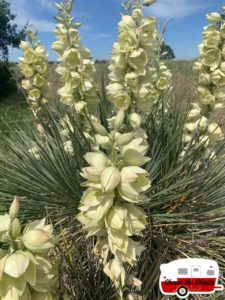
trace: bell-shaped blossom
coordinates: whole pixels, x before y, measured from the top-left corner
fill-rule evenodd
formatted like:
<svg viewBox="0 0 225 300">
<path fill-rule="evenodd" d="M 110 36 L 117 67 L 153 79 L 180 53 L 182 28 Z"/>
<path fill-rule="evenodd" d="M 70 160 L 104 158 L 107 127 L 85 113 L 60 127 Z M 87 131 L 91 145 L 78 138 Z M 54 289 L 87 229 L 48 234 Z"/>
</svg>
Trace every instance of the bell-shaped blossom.
<svg viewBox="0 0 225 300">
<path fill-rule="evenodd" d="M 36 262 L 37 260 L 36 271 L 36 280 L 35 285 L 33 289 L 38 292 L 55 292 L 58 288 L 59 284 L 58 280 L 59 274 L 58 269 L 59 265 L 59 261 L 52 259 L 47 258 L 40 256 L 35 256 Z"/>
<path fill-rule="evenodd" d="M 24 232 L 22 237 L 22 241 L 26 249 L 30 251 L 35 253 L 46 252 L 53 248 L 54 248 L 55 244 L 57 243 L 58 239 L 57 237 L 53 236 L 53 229 L 52 225 L 45 225 L 45 219 L 43 219 L 39 221 L 35 221 L 29 224 L 25 227 Z"/>
<path fill-rule="evenodd" d="M 111 229 L 123 232 L 125 235 L 130 236 L 137 234 L 144 230 L 147 224 L 146 217 L 145 213 L 139 208 L 133 205 L 126 205 L 122 206 L 113 206 L 110 210 L 105 219 L 106 225 L 107 228 L 111 228 Z"/>
<path fill-rule="evenodd" d="M 144 144 L 146 143 L 143 144 L 143 139 L 139 138 L 135 138 L 137 139 L 134 139 L 127 145 L 123 147 L 121 152 L 123 160 L 124 160 L 125 164 L 132 166 L 142 166 L 147 163 L 150 159 L 147 157 L 145 157 L 146 152 L 147 154 L 148 146 Z"/>
<path fill-rule="evenodd" d="M 119 260 L 115 259 L 111 259 L 106 265 L 105 264 L 104 271 L 113 282 L 115 283 L 116 287 L 123 287 L 125 282 L 125 270 L 122 264 Z"/>
<path fill-rule="evenodd" d="M 145 192 L 151 185 L 150 181 L 148 177 L 149 176 L 148 172 L 141 168 L 137 166 L 132 166 L 130 167 L 124 167 L 121 171 L 121 182 L 119 186 L 119 192 L 121 197 L 129 202 L 137 203 L 145 199 L 143 192 Z"/>
<path fill-rule="evenodd" d="M 79 209 L 81 211 L 76 218 L 82 223 L 84 230 L 89 231 L 88 235 L 102 235 L 105 231 L 104 222 L 104 218 L 106 214 L 109 210 L 113 204 L 113 200 L 115 196 L 114 192 L 103 193 L 102 191 L 93 188 L 89 188 L 84 192 Z"/>
<path fill-rule="evenodd" d="M 111 252 L 115 255 L 115 257 L 119 259 L 124 262 L 126 262 L 133 266 L 137 263 L 137 260 L 141 253 L 144 249 L 144 246 L 143 246 L 138 242 L 133 241 L 133 240 L 122 232 L 109 229 L 107 231 L 108 235 L 108 239 Z"/>
<path fill-rule="evenodd" d="M 1 258 L 2 254 L 0 257 L 0 293 L 3 297 L 10 293 L 17 289 L 18 296 L 22 296 L 25 291 L 27 284 L 34 286 L 36 278 L 36 271 L 35 266 L 37 262 L 30 252 L 24 251 L 19 250 L 11 254 L 7 254 Z"/>
</svg>

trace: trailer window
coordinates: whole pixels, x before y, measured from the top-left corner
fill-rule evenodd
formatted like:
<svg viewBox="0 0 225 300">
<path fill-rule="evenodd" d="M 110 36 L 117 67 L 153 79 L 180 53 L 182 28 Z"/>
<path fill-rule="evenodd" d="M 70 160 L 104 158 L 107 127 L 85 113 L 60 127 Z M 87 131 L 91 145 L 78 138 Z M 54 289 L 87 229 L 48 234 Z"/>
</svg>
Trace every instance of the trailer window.
<svg viewBox="0 0 225 300">
<path fill-rule="evenodd" d="M 178 268 L 178 274 L 181 275 L 187 275 L 188 273 L 188 269 L 186 268 Z"/>
<path fill-rule="evenodd" d="M 209 276 L 213 276 L 214 274 L 214 270 L 207 270 L 207 275 Z"/>
<path fill-rule="evenodd" d="M 199 270 L 199 268 L 194 268 L 193 270 L 194 272 L 198 272 Z"/>
</svg>

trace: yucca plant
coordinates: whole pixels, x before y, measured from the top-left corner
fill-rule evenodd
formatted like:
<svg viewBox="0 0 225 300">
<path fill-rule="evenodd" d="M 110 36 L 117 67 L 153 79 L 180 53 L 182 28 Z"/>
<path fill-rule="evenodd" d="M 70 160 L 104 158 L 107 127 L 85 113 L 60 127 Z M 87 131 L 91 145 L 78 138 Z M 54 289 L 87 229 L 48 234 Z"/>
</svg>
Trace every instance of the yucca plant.
<svg viewBox="0 0 225 300">
<path fill-rule="evenodd" d="M 54 103 L 50 98 L 50 84 L 48 80 L 46 53 L 40 42 L 36 42 L 36 34 L 28 33 L 29 41 L 21 44 L 24 54 L 20 67 L 26 78 L 22 84 L 28 95 L 27 99 L 35 116 L 36 126 L 6 138 L 7 152 L 0 153 L 0 177 L 1 209 L 7 208 L 11 195 L 17 194 L 22 197 L 21 206 L 23 221 L 35 219 L 45 213 L 53 222 L 60 235 L 60 241 L 57 256 L 61 258 L 60 275 L 60 291 L 65 291 L 73 299 L 81 300 L 92 299 L 100 300 L 113 299 L 168 299 L 160 294 L 158 281 L 161 264 L 181 257 L 203 257 L 216 259 L 223 273 L 225 269 L 224 251 L 225 247 L 224 229 L 225 209 L 225 166 L 224 153 L 225 145 L 223 135 L 217 124 L 210 123 L 201 104 L 195 103 L 190 106 L 184 99 L 176 99 L 173 93 L 170 70 L 159 59 L 161 37 L 156 28 L 156 18 L 144 18 L 142 8 L 156 2 L 151 0 L 127 0 L 122 4 L 126 12 L 119 24 L 118 42 L 114 44 L 109 67 L 103 64 L 98 66 L 96 83 L 93 78 L 95 68 L 89 51 L 81 45 L 78 29 L 80 24 L 75 23 L 71 13 L 73 1 L 69 0 L 57 5 L 59 13 L 56 19 L 59 23 L 55 31 L 57 39 L 52 48 L 59 54 L 59 63 L 56 70 L 60 77 L 62 84 Z M 223 293 L 208 297 L 208 299 L 224 299 Z M 217 15 L 216 31 L 223 25 Z"/>
</svg>

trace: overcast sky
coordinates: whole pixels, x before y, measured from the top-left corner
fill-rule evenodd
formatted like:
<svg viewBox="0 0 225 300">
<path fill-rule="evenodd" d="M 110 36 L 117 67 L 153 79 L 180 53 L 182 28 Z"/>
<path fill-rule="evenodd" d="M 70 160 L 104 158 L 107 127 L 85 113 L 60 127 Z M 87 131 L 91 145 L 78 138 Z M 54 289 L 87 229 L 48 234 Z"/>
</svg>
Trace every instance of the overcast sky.
<svg viewBox="0 0 225 300">
<path fill-rule="evenodd" d="M 160 25 L 162 24 L 169 18 L 170 20 L 168 24 L 165 36 L 166 43 L 170 45 L 174 49 L 177 59 L 192 59 L 198 56 L 198 45 L 201 41 L 201 33 L 203 28 L 207 23 L 205 19 L 205 14 L 209 12 L 220 11 L 221 5 L 225 5 L 225 0 L 158 0 L 157 3 L 146 9 L 144 14 L 158 17 Z M 78 22 L 82 22 L 81 33 L 83 40 L 83 44 L 87 46 L 91 51 L 94 58 L 103 59 L 109 59 L 112 44 L 117 40 L 117 24 L 120 18 L 120 12 L 123 12 L 118 0 L 76 0 L 74 7 L 73 14 Z M 23 26 L 28 20 L 32 24 L 34 29 L 38 29 L 39 33 L 39 38 L 48 50 L 50 60 L 56 60 L 56 56 L 51 49 L 51 44 L 55 39 L 53 32 L 55 26 L 54 17 L 56 11 L 53 0 L 9 0 L 12 12 L 17 15 L 16 22 L 19 26 Z M 10 50 L 10 59 L 15 61 L 22 53 L 18 50 Z"/>
</svg>

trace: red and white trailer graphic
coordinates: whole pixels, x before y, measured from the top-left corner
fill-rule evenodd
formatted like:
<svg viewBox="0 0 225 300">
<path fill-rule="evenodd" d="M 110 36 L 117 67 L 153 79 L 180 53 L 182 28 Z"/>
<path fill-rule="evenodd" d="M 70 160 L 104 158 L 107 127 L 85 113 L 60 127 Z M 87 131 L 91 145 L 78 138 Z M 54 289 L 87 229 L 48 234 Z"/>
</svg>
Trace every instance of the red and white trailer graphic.
<svg viewBox="0 0 225 300">
<path fill-rule="evenodd" d="M 223 286 L 218 284 L 219 274 L 219 267 L 216 261 L 212 260 L 196 258 L 189 258 L 187 259 L 182 259 L 176 260 L 166 264 L 162 264 L 160 267 L 161 274 L 160 277 L 160 288 L 161 292 L 165 295 L 177 295 L 179 298 L 184 299 L 190 294 L 212 294 L 216 291 L 223 291 Z"/>
</svg>

